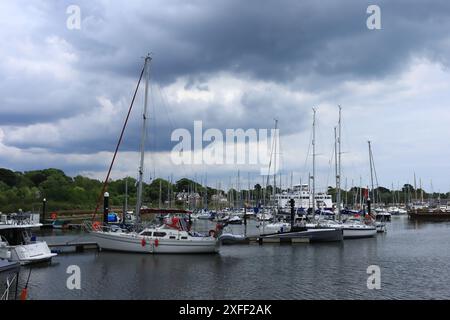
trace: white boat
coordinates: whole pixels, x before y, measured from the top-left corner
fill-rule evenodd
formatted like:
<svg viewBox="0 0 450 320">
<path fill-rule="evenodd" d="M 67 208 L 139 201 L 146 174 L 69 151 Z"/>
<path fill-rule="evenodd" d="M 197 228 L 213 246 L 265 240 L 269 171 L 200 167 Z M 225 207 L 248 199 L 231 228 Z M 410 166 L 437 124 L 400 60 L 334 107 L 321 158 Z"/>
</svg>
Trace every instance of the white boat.
<svg viewBox="0 0 450 320">
<path fill-rule="evenodd" d="M 100 249 L 128 252 L 146 253 L 216 253 L 219 249 L 219 242 L 213 229 L 208 236 L 189 231 L 190 226 L 185 220 L 177 217 L 172 217 L 170 222 L 166 221 L 163 225 L 147 228 L 137 231 L 126 231 L 117 227 L 112 228 L 107 225 L 107 222 L 103 221 L 104 226 L 98 225 L 93 225 L 90 223 L 85 223 L 86 229 L 96 240 Z M 145 141 L 147 129 L 146 125 L 148 117 L 147 112 L 149 73 L 151 59 L 148 55 L 145 59 L 144 67 L 141 76 L 145 74 L 145 88 L 142 133 L 141 137 L 140 152 L 139 178 L 137 188 L 137 197 L 135 214 L 137 223 L 140 223 L 140 212 L 142 207 L 142 198 L 145 148 Z M 135 230 L 139 229 L 138 224 L 135 224 Z M 108 180 L 106 178 L 104 188 Z M 200 219 L 202 215 L 196 217 Z"/>
<path fill-rule="evenodd" d="M 364 223 L 357 219 L 350 219 L 343 223 L 342 222 L 344 233 L 344 239 L 345 239 L 368 238 L 373 237 L 376 235 L 377 231 L 376 226 L 364 224 Z"/>
<path fill-rule="evenodd" d="M 158 226 L 145 228 L 140 232 L 128 232 L 118 228 L 113 228 L 103 227 L 103 230 L 92 230 L 91 234 L 95 239 L 98 245 L 101 250 L 107 250 L 150 254 L 165 253 L 217 253 L 219 250 L 219 242 L 214 234 L 204 235 L 189 231 L 165 224 Z"/>
<path fill-rule="evenodd" d="M 239 216 L 235 215 L 235 216 L 230 217 L 227 222 L 229 223 L 227 224 L 242 224 L 242 220 Z"/>
<path fill-rule="evenodd" d="M 309 228 L 334 228 L 343 230 L 343 235 L 344 239 L 370 238 L 376 235 L 377 231 L 376 227 L 374 226 L 367 225 L 363 223 L 359 220 L 354 218 L 352 218 L 343 223 L 337 221 L 331 220 L 321 220 L 317 222 L 312 223 L 308 223 L 305 225 Z"/>
<path fill-rule="evenodd" d="M 16 261 L 23 265 L 26 264 L 48 261 L 57 254 L 51 252 L 46 242 L 44 241 L 36 241 L 31 235 L 30 231 L 34 228 L 39 228 L 43 225 L 39 221 L 39 214 L 27 213 L 14 214 L 9 215 L 5 214 L 0 214 L 0 258 L 6 259 L 10 261 Z"/>
</svg>

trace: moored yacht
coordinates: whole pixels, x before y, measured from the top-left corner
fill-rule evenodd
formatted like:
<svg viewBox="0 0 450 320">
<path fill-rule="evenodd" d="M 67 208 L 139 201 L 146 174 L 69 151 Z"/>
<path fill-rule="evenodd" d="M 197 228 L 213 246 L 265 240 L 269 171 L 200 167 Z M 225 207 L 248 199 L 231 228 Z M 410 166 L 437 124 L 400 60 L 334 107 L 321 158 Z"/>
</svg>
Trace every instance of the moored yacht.
<svg viewBox="0 0 450 320">
<path fill-rule="evenodd" d="M 42 262 L 51 260 L 52 257 L 56 256 L 56 253 L 52 253 L 45 241 L 36 241 L 35 237 L 31 235 L 31 230 L 35 228 L 39 228 L 43 225 L 39 221 L 39 214 L 33 213 L 14 213 L 10 214 L 0 214 L 0 258 L 6 259 L 10 261 L 16 261 L 23 265 L 26 264 Z"/>
<path fill-rule="evenodd" d="M 189 231 L 183 219 L 177 217 L 173 217 L 165 220 L 170 220 L 170 224 L 166 221 L 163 225 L 147 227 L 139 232 L 129 232 L 120 228 L 98 227 L 90 228 L 87 223 L 87 229 L 91 231 L 91 235 L 95 238 L 98 245 L 101 250 L 107 250 L 128 252 L 158 254 L 159 253 L 215 253 L 219 251 L 219 242 L 212 231 L 209 235 L 205 235 Z"/>
<path fill-rule="evenodd" d="M 183 218 L 176 217 L 168 218 L 162 225 L 143 228 L 140 224 L 141 220 L 144 169 L 145 141 L 147 130 L 147 109 L 150 65 L 151 57 L 147 55 L 136 90 L 139 88 L 140 81 L 145 75 L 145 84 L 144 107 L 142 118 L 143 121 L 140 148 L 139 178 L 137 186 L 137 197 L 135 214 L 136 216 L 136 223 L 132 227 L 135 231 L 129 231 L 117 226 L 112 227 L 108 226 L 107 216 L 109 212 L 109 205 L 108 203 L 109 195 L 106 191 L 106 187 L 108 182 L 108 177 L 104 183 L 102 193 L 104 193 L 104 205 L 103 224 L 89 222 L 85 223 L 86 229 L 96 240 L 100 249 L 128 252 L 147 253 L 213 253 L 218 252 L 219 242 L 216 236 L 216 230 L 211 230 L 209 235 L 205 235 L 190 231 L 190 224 Z M 116 154 L 115 152 L 110 168 L 111 170 Z M 119 139 L 116 152 L 120 144 L 121 139 Z M 122 133 L 125 128 L 127 122 L 125 122 Z M 97 212 L 95 211 L 93 219 Z"/>
<path fill-rule="evenodd" d="M 346 239 L 369 238 L 375 236 L 377 232 L 376 226 L 367 225 L 363 223 L 358 219 L 354 218 L 350 218 L 344 222 L 340 222 L 333 220 L 326 220 L 328 219 L 319 220 L 316 222 L 311 222 L 306 224 L 307 227 L 317 229 L 330 228 L 343 229 L 343 238 Z"/>
</svg>

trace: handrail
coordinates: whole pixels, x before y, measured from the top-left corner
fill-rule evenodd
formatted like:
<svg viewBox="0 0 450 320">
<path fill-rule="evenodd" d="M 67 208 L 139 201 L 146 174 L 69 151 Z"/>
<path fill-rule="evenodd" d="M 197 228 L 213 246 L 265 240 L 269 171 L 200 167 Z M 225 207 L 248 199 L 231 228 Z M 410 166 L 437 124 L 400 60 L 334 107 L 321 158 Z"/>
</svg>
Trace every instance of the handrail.
<svg viewBox="0 0 450 320">
<path fill-rule="evenodd" d="M 15 274 L 10 282 L 8 278 L 6 280 L 6 288 L 4 292 L 0 298 L 0 300 L 9 300 L 9 291 L 12 285 L 16 279 L 17 278 L 17 274 Z"/>
</svg>

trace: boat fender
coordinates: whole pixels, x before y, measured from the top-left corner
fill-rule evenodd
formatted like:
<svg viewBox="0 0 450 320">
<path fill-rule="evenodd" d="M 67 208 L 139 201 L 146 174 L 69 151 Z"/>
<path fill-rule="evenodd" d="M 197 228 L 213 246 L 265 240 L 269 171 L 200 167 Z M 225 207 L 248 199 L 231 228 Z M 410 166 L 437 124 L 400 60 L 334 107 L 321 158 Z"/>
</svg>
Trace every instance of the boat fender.
<svg viewBox="0 0 450 320">
<path fill-rule="evenodd" d="M 216 235 L 216 231 L 214 230 L 210 230 L 209 233 L 210 238 L 211 237 L 215 237 Z"/>
<path fill-rule="evenodd" d="M 155 247 L 158 247 L 159 243 L 159 240 L 157 239 L 155 239 Z"/>
<path fill-rule="evenodd" d="M 143 248 L 146 244 L 146 240 L 144 238 L 141 240 L 141 244 Z"/>
</svg>

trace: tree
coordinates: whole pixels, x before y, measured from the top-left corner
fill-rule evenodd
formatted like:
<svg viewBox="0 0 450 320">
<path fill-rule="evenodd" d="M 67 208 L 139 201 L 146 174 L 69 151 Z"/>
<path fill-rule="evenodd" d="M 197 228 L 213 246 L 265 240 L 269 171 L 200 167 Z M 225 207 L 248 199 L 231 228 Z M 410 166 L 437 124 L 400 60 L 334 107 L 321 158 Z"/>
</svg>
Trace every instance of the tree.
<svg viewBox="0 0 450 320">
<path fill-rule="evenodd" d="M 17 175 L 12 171 L 7 169 L 1 168 L 0 169 L 0 181 L 4 182 L 6 184 L 11 187 L 16 186 L 17 182 Z"/>
</svg>

